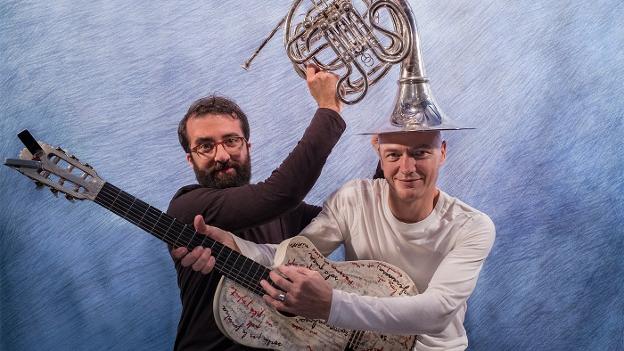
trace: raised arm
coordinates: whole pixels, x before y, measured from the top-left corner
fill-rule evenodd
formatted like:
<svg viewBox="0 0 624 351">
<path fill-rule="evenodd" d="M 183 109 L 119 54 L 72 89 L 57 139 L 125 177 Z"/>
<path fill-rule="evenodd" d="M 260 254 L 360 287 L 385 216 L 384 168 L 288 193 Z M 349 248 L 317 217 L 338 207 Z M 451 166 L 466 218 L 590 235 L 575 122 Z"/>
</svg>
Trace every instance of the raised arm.
<svg viewBox="0 0 624 351">
<path fill-rule="evenodd" d="M 198 188 L 175 198 L 170 204 L 169 213 L 187 222 L 193 220 L 187 216 L 201 213 L 207 223 L 232 231 L 236 231 L 265 222 L 299 205 L 316 181 L 331 151 L 346 128 L 345 124 L 339 113 L 341 106 L 335 95 L 336 77 L 330 73 L 318 71 L 313 67 L 308 67 L 308 87 L 319 107 L 299 143 L 278 168 L 263 182 L 224 189 Z"/>
</svg>

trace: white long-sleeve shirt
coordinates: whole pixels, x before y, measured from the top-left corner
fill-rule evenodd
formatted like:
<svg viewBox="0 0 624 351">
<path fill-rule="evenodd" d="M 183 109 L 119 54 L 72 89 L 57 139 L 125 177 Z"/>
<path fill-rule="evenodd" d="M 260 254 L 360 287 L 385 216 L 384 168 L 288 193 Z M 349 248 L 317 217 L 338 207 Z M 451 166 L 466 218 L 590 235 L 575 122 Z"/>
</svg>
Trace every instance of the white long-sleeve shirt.
<svg viewBox="0 0 624 351">
<path fill-rule="evenodd" d="M 404 223 L 395 218 L 388 205 L 389 184 L 383 179 L 371 180 L 356 180 L 349 182 L 327 200 L 320 215 L 300 233 L 309 238 L 322 253 L 327 255 L 344 242 L 346 260 L 382 260 L 405 270 L 414 282 L 420 294 L 413 296 L 391 297 L 378 297 L 362 296 L 333 289 L 331 309 L 327 323 L 337 327 L 360 330 L 370 330 L 388 334 L 418 334 L 415 350 L 464 350 L 468 343 L 463 324 L 467 306 L 466 301 L 475 287 L 480 270 L 493 244 L 495 236 L 495 226 L 488 216 L 441 191 L 436 206 L 428 217 L 418 223 Z M 244 255 L 268 266 L 272 265 L 276 246 L 260 245 L 240 239 L 235 240 Z"/>
</svg>

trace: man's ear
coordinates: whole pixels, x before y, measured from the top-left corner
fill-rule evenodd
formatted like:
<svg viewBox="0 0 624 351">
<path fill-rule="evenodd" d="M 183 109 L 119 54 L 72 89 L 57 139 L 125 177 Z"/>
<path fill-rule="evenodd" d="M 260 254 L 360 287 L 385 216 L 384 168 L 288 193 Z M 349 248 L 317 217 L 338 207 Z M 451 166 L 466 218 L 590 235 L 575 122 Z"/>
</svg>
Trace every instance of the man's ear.
<svg viewBox="0 0 624 351">
<path fill-rule="evenodd" d="M 379 147 L 379 135 L 377 134 L 373 135 L 372 134 L 371 140 L 371 144 L 376 151 Z"/>
<path fill-rule="evenodd" d="M 445 162 L 447 150 L 446 146 L 446 142 L 447 141 L 443 140 L 440 147 L 441 157 L 441 159 L 440 166 L 444 164 Z"/>
<path fill-rule="evenodd" d="M 193 169 L 194 165 L 193 164 L 192 155 L 189 153 L 187 153 L 186 156 L 187 163 L 188 163 L 191 169 Z"/>
<path fill-rule="evenodd" d="M 371 144 L 375 152 L 378 156 L 378 163 L 375 171 L 373 175 L 373 179 L 377 179 L 384 178 L 384 175 L 383 170 L 381 166 L 381 157 L 379 149 L 379 136 L 378 134 L 371 136 Z"/>
</svg>

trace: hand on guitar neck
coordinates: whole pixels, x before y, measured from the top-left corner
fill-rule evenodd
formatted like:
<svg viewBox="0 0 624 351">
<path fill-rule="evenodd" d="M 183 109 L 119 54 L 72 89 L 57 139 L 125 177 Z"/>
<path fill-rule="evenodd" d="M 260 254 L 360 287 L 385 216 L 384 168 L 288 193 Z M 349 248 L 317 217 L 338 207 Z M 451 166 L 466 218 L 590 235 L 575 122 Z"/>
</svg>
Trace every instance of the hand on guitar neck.
<svg viewBox="0 0 624 351">
<path fill-rule="evenodd" d="M 215 264 L 215 258 L 211 254 L 211 249 L 197 246 L 189 253 L 188 249 L 184 247 L 175 248 L 171 252 L 172 257 L 177 260 L 181 260 L 182 266 L 187 267 L 191 266 L 193 270 L 206 274 L 210 273 L 213 269 Z M 196 231 L 224 244 L 235 251 L 240 252 L 240 251 L 232 237 L 233 234 L 230 233 L 213 226 L 206 225 L 201 215 L 197 215 L 194 219 L 194 226 Z"/>
<path fill-rule="evenodd" d="M 260 283 L 267 294 L 263 296 L 266 303 L 279 311 L 313 319 L 320 319 L 327 320 L 330 312 L 332 295 L 332 288 L 326 280 L 317 272 L 303 267 L 291 266 L 281 266 L 270 273 L 270 277 L 274 284 L 272 285 L 264 279 Z M 202 247 L 196 247 L 190 252 L 184 246 L 171 251 L 172 256 L 177 260 L 181 260 L 181 264 L 203 274 L 208 274 L 214 269 L 215 259 L 211 254 L 211 249 Z M 233 234 L 222 230 L 216 227 L 206 225 L 201 215 L 197 215 L 194 220 L 194 224 L 196 231 L 218 241 L 236 251 L 241 252 L 233 238 Z"/>
</svg>

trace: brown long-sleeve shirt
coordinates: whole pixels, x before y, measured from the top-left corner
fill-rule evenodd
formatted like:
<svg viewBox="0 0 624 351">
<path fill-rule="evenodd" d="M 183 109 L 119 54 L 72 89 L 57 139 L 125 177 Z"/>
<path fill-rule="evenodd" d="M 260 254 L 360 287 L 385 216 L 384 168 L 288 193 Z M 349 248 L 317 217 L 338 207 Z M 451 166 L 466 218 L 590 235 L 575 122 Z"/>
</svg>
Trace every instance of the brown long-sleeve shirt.
<svg viewBox="0 0 624 351">
<path fill-rule="evenodd" d="M 346 127 L 340 115 L 330 109 L 318 109 L 300 141 L 294 149 L 277 169 L 263 182 L 225 189 L 204 188 L 198 185 L 187 186 L 180 189 L 170 203 L 167 213 L 185 223 L 192 224 L 195 215 L 202 214 L 207 223 L 235 233 L 239 237 L 260 243 L 278 243 L 299 233 L 319 212 L 321 208 L 303 203 L 303 199 L 316 181 L 328 156 Z M 221 275 L 215 272 L 205 276 L 175 262 L 182 305 L 182 310 L 174 350 L 242 350 L 249 349 L 231 341 L 220 332 L 214 320 L 212 305 L 215 291 Z"/>
</svg>

